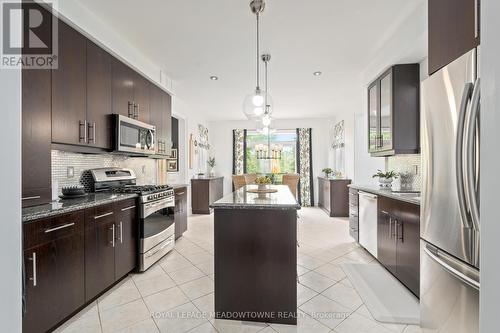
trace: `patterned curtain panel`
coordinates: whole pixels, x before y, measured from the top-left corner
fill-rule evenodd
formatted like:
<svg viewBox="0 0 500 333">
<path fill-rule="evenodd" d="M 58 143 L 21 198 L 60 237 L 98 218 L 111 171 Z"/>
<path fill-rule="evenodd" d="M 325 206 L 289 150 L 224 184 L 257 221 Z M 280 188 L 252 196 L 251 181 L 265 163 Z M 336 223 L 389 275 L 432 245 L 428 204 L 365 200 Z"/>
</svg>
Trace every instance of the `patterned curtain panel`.
<svg viewBox="0 0 500 333">
<path fill-rule="evenodd" d="M 240 129 L 234 129 L 233 132 L 233 175 L 240 175 L 245 173 L 246 165 L 246 157 L 245 159 L 246 151 L 246 130 Z"/>
<path fill-rule="evenodd" d="M 314 206 L 313 176 L 312 165 L 312 128 L 297 128 L 297 169 L 300 176 L 299 187 L 299 203 L 305 207 Z"/>
</svg>

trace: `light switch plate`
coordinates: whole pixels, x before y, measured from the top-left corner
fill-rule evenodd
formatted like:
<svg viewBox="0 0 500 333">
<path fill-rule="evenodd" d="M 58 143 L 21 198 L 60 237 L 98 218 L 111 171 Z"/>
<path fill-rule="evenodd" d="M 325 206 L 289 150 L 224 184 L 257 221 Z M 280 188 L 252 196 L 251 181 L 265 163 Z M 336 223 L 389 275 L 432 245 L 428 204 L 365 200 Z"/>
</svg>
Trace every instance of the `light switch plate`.
<svg viewBox="0 0 500 333">
<path fill-rule="evenodd" d="M 70 166 L 68 167 L 67 168 L 67 178 L 73 178 L 74 176 L 74 167 Z"/>
</svg>

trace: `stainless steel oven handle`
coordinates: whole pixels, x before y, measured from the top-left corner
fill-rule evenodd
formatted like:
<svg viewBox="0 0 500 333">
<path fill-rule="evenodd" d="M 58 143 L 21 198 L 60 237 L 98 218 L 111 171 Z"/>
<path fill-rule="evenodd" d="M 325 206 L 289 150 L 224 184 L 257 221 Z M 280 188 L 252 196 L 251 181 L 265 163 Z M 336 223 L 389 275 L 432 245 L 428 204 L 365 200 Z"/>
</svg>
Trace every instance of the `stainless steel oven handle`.
<svg viewBox="0 0 500 333">
<path fill-rule="evenodd" d="M 146 257 L 147 258 L 148 258 L 155 255 L 156 254 L 161 251 L 166 247 L 172 243 L 172 241 L 170 240 L 165 241 L 165 244 L 164 244 L 160 247 L 161 248 L 152 253 L 148 253 Z"/>
<path fill-rule="evenodd" d="M 471 98 L 473 87 L 473 83 L 465 83 L 464 89 L 460 106 L 460 110 L 457 127 L 456 146 L 455 153 L 456 175 L 456 181 L 458 198 L 460 213 L 462 220 L 463 226 L 468 229 L 472 228 L 467 210 L 467 206 L 465 194 L 465 183 L 463 165 L 464 160 L 463 157 L 463 152 L 464 138 L 466 114 L 469 99 Z"/>
<path fill-rule="evenodd" d="M 476 128 L 478 118 L 480 109 L 480 78 L 477 78 L 471 100 L 471 107 L 468 115 L 466 121 L 467 126 L 465 134 L 466 142 L 466 169 L 465 171 L 467 184 L 466 189 L 466 194 L 467 200 L 470 206 L 469 208 L 474 230 L 479 231 L 480 229 L 480 215 L 476 189 L 476 182 L 475 165 L 476 159 L 474 145 L 475 147 L 475 141 L 477 137 Z"/>
</svg>

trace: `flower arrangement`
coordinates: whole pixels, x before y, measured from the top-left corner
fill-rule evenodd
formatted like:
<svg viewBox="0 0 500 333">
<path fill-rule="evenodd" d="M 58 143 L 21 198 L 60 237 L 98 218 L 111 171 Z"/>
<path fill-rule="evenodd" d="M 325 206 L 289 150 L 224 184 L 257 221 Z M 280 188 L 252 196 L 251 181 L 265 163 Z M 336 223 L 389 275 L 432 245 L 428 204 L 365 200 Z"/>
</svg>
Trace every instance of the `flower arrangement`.
<svg viewBox="0 0 500 333">
<path fill-rule="evenodd" d="M 265 176 L 261 176 L 263 177 L 258 177 L 255 181 L 256 184 L 259 185 L 267 185 L 272 184 L 272 180 L 269 177 Z"/>
<path fill-rule="evenodd" d="M 333 172 L 334 171 L 330 168 L 325 168 L 321 171 L 324 173 L 325 173 L 326 178 L 329 178 L 330 176 Z"/>
</svg>

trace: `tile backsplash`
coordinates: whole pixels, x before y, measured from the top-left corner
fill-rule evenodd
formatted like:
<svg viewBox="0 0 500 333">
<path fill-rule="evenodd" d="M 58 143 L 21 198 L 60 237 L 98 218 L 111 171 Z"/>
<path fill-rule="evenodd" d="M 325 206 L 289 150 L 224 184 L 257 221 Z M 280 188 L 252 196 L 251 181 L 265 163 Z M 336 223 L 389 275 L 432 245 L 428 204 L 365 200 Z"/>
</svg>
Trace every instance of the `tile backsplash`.
<svg viewBox="0 0 500 333">
<path fill-rule="evenodd" d="M 400 174 L 400 178 L 395 181 L 395 185 L 398 186 L 411 188 L 417 190 L 421 190 L 421 184 L 422 180 L 421 175 L 421 155 L 417 154 L 412 155 L 399 155 L 388 157 L 386 159 L 386 171 L 393 170 Z"/>
<path fill-rule="evenodd" d="M 137 177 L 137 184 L 156 184 L 157 167 L 156 160 L 142 157 L 129 157 L 121 155 L 105 154 L 85 154 L 68 152 L 57 150 L 52 150 L 51 154 L 52 164 L 52 176 L 53 192 L 55 192 L 57 186 L 57 193 L 53 193 L 53 198 L 61 193 L 61 188 L 65 186 L 79 185 L 83 185 L 88 192 L 93 191 L 91 177 L 89 169 L 108 167 L 118 167 L 129 168 L 133 170 Z"/>
</svg>

